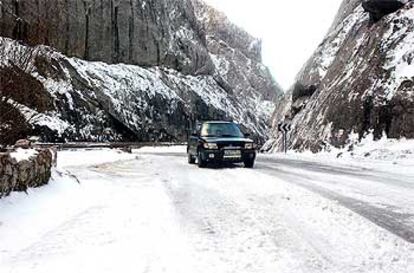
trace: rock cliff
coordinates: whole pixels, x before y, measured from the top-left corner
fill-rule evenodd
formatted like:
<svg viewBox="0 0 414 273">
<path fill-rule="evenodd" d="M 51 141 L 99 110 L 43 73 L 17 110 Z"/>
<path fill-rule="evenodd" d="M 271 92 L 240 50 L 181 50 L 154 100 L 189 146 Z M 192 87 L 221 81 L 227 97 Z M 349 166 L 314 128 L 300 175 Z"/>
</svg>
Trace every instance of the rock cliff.
<svg viewBox="0 0 414 273">
<path fill-rule="evenodd" d="M 48 107 L 40 109 L 28 101 L 21 100 L 19 95 L 11 97 L 25 116 L 30 118 L 34 134 L 41 135 L 44 141 L 79 140 L 95 140 L 99 139 L 147 141 L 158 140 L 169 141 L 184 140 L 188 126 L 197 119 L 212 119 L 225 118 L 244 123 L 249 131 L 261 139 L 265 139 L 274 105 L 282 91 L 261 61 L 261 42 L 227 20 L 224 15 L 196 0 L 50 0 L 28 1 L 3 0 L 0 5 L 0 65 L 3 70 L 11 67 L 24 77 L 28 77 L 41 86 L 36 93 L 47 101 Z M 19 94 L 29 92 L 22 87 Z"/>
<path fill-rule="evenodd" d="M 298 75 L 295 85 L 288 91 L 273 115 L 273 140 L 269 142 L 266 148 L 276 150 L 281 149 L 281 136 L 277 131 L 277 123 L 284 120 L 292 121 L 293 129 L 290 135 L 289 145 L 293 149 L 318 151 L 331 145 L 341 147 L 348 143 L 350 135 L 356 133 L 361 138 L 370 133 L 377 139 L 385 135 L 390 138 L 414 138 L 414 47 L 414 3 L 410 1 L 379 0 L 377 1 L 345 0 L 342 5 L 336 19 L 327 36 Z"/>
</svg>

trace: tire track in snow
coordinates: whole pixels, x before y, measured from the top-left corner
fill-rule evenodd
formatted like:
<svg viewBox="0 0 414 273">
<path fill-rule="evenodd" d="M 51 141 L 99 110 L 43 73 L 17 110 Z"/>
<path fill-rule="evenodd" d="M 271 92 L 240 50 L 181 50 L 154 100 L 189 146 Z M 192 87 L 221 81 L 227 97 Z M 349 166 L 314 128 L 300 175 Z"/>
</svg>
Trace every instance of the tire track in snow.
<svg viewBox="0 0 414 273">
<path fill-rule="evenodd" d="M 406 241 L 414 244 L 414 227 L 411 220 L 414 219 L 414 214 L 395 212 L 392 207 L 382 208 L 376 207 L 366 202 L 339 194 L 321 186 L 315 185 L 314 181 L 319 178 L 314 178 L 301 174 L 300 177 L 293 171 L 287 171 L 276 166 L 269 166 L 269 164 L 260 163 L 260 171 L 277 176 L 287 182 L 303 187 L 331 200 L 336 201 L 343 206 L 366 218 L 375 224 L 385 229 Z"/>
</svg>

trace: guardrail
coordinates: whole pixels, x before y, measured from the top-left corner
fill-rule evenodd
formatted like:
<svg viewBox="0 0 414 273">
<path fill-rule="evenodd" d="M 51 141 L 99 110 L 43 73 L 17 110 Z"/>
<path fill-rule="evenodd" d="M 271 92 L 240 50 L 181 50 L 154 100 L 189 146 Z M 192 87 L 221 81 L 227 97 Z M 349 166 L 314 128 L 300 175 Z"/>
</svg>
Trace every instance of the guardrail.
<svg viewBox="0 0 414 273">
<path fill-rule="evenodd" d="M 32 147 L 37 148 L 55 148 L 59 150 L 80 149 L 97 149 L 101 148 L 118 149 L 137 149 L 150 146 L 155 147 L 161 147 L 181 145 L 185 145 L 188 143 L 180 143 L 158 142 L 115 142 L 101 143 L 79 142 L 71 142 L 69 143 L 36 143 L 32 144 Z"/>
</svg>

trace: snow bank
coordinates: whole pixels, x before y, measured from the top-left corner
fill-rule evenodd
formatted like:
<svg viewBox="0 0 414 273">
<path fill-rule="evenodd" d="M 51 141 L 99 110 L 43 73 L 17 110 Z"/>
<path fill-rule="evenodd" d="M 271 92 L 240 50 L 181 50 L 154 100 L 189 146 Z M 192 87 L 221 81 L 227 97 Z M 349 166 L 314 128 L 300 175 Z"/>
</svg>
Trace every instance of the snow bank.
<svg viewBox="0 0 414 273">
<path fill-rule="evenodd" d="M 389 139 L 385 136 L 381 139 L 375 142 L 372 133 L 360 141 L 358 141 L 356 135 L 350 136 L 351 143 L 343 149 L 338 149 L 330 146 L 329 149 L 316 154 L 308 151 L 302 153 L 293 151 L 290 151 L 287 156 L 292 158 L 322 162 L 326 164 L 341 164 L 355 166 L 363 166 L 369 168 L 381 170 L 382 169 L 386 169 L 397 173 L 401 172 L 414 175 L 414 139 Z M 285 156 L 281 154 L 277 154 L 276 157 Z"/>
<path fill-rule="evenodd" d="M 68 217 L 81 212 L 83 207 L 87 204 L 87 199 L 80 186 L 75 179 L 66 174 L 53 171 L 52 178 L 47 187 L 29 188 L 26 193 L 22 192 L 13 192 L 6 198 L 0 200 L 0 237 L 1 239 L 0 272 L 9 272 L 1 270 L 4 260 L 11 253 L 17 254 L 19 250 L 23 249 L 36 241 L 38 237 L 43 235 L 63 222 Z M 30 227 L 30 232 L 21 232 L 26 227 Z M 98 191 L 98 187 L 94 190 Z"/>
<path fill-rule="evenodd" d="M 57 164 L 58 168 L 61 168 L 73 166 L 83 166 L 103 164 L 113 162 L 124 160 L 130 160 L 135 158 L 135 155 L 130 154 L 123 152 L 119 150 L 109 149 L 80 149 L 78 150 L 62 151 L 58 153 L 58 157 Z"/>
<path fill-rule="evenodd" d="M 172 145 L 174 146 L 164 147 L 149 147 L 151 146 L 141 148 L 139 149 L 133 150 L 134 153 L 147 153 L 156 154 L 175 153 L 186 153 L 186 146 L 184 145 Z"/>
</svg>

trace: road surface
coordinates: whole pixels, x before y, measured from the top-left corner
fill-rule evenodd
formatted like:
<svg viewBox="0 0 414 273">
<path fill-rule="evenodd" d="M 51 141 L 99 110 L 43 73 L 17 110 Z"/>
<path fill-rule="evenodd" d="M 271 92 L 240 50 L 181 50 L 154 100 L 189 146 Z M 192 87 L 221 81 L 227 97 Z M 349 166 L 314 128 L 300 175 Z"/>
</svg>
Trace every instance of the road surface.
<svg viewBox="0 0 414 273">
<path fill-rule="evenodd" d="M 184 152 L 168 148 L 157 148 L 138 151 L 132 158 L 105 164 L 88 163 L 86 152 L 65 152 L 61 173 L 54 173 L 55 181 L 43 189 L 35 189 L 29 196 L 15 195 L 0 201 L 0 272 L 172 272 L 176 273 L 211 272 L 217 273 L 238 272 L 333 272 L 337 273 L 368 272 L 414 272 L 414 182 L 409 175 L 396 176 L 385 172 L 381 173 L 360 167 L 342 167 L 298 160 L 264 157 L 259 158 L 256 168 L 251 170 L 236 166 L 202 169 L 187 164 Z M 66 170 L 81 183 L 76 183 L 67 175 Z M 103 153 L 101 158 L 111 156 Z"/>
</svg>

